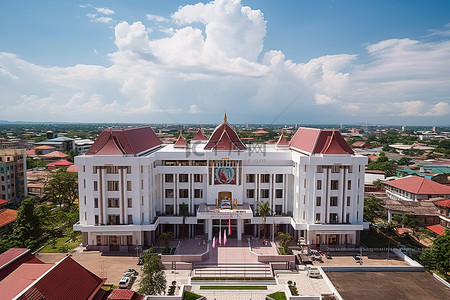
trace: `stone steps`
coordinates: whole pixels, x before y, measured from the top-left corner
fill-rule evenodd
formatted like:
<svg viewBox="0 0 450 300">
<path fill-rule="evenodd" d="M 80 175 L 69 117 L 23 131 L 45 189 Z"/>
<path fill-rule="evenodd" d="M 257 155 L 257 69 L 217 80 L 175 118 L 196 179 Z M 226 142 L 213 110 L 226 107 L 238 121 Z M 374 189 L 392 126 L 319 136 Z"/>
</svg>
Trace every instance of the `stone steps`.
<svg viewBox="0 0 450 300">
<path fill-rule="evenodd" d="M 217 265 L 196 265 L 193 272 L 192 276 L 199 277 L 272 277 L 272 272 L 270 266 L 266 264 L 219 264 Z"/>
</svg>

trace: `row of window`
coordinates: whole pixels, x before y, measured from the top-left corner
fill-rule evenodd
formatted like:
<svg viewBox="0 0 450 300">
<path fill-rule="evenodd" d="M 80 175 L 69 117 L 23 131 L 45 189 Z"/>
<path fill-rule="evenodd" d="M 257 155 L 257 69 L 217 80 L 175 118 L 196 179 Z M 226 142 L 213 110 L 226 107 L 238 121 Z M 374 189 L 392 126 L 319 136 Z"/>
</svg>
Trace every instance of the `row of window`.
<svg viewBox="0 0 450 300">
<path fill-rule="evenodd" d="M 125 168 L 127 174 L 131 174 L 131 166 L 106 166 L 106 174 L 118 174 L 120 168 Z M 93 173 L 96 174 L 97 174 L 98 166 L 94 166 L 93 169 Z M 83 172 L 84 170 L 84 165 L 83 167 Z"/>
<path fill-rule="evenodd" d="M 339 188 L 339 180 L 331 180 L 330 187 L 331 190 L 338 190 Z M 322 180 L 317 180 L 316 184 L 316 188 L 317 190 L 321 190 L 322 188 Z M 352 189 L 352 181 L 350 180 L 348 180 L 347 185 L 347 189 L 350 190 Z M 304 187 L 306 187 L 306 180 L 305 178 Z"/>
<path fill-rule="evenodd" d="M 336 213 L 330 213 L 329 216 L 329 222 L 333 224 L 334 223 L 338 223 L 338 214 Z M 321 215 L 320 213 L 316 213 L 315 219 L 316 223 L 320 223 L 321 221 Z M 346 223 L 350 223 L 350 213 L 347 213 L 346 216 Z"/>
<path fill-rule="evenodd" d="M 352 173 L 352 166 L 338 166 L 334 165 L 330 167 L 332 168 L 331 169 L 331 173 L 339 173 L 341 169 L 348 168 L 348 173 Z M 331 166 L 320 165 L 318 165 L 317 168 L 317 173 L 323 173 L 323 170 L 328 168 Z M 306 169 L 306 166 L 305 167 Z"/>
<path fill-rule="evenodd" d="M 108 198 L 108 208 L 118 208 L 120 207 L 119 198 Z M 128 208 L 132 208 L 133 203 L 132 198 L 127 198 L 127 206 Z M 99 206 L 99 202 L 98 198 L 94 198 L 94 208 L 98 208 Z"/>
<path fill-rule="evenodd" d="M 107 191 L 119 191 L 119 181 L 107 181 Z M 127 187 L 127 191 L 132 191 L 132 181 L 127 181 L 126 183 Z M 94 191 L 98 191 L 98 181 L 94 181 L 93 184 Z"/>
<path fill-rule="evenodd" d="M 178 177 L 178 181 L 181 182 L 188 182 L 189 178 L 189 174 L 179 174 Z M 165 182 L 168 183 L 174 182 L 174 174 L 165 174 Z M 203 181 L 203 175 L 201 174 L 193 174 L 194 176 L 194 182 L 202 183 Z"/>
<path fill-rule="evenodd" d="M 330 198 L 330 206 L 338 206 L 338 197 L 333 196 L 331 197 Z M 321 196 L 317 196 L 316 199 L 316 206 L 321 206 L 322 199 Z M 350 206 L 351 202 L 351 198 L 349 195 L 347 198 L 346 205 L 349 206 Z"/>
<path fill-rule="evenodd" d="M 261 174 L 260 177 L 260 182 L 263 183 L 269 183 L 270 181 L 270 174 Z M 247 174 L 246 177 L 246 183 L 254 183 L 256 178 L 256 174 Z M 283 183 L 283 174 L 275 174 L 275 182 L 278 183 Z"/>
<path fill-rule="evenodd" d="M 179 193 L 178 198 L 187 198 L 189 197 L 189 193 L 188 189 L 179 189 Z M 203 198 L 203 190 L 201 189 L 194 189 L 194 198 Z M 166 189 L 165 192 L 165 198 L 174 198 L 174 190 L 172 189 Z"/>
</svg>

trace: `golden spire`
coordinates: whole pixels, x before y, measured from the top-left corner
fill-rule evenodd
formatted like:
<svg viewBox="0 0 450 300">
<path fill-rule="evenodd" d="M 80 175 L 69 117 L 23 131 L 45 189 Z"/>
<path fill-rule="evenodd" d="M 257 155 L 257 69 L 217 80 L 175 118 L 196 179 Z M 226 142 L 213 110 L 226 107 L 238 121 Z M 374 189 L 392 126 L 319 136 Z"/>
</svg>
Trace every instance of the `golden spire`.
<svg viewBox="0 0 450 300">
<path fill-rule="evenodd" d="M 224 118 L 224 122 L 227 122 L 227 118 L 226 111 L 225 109 Z"/>
</svg>

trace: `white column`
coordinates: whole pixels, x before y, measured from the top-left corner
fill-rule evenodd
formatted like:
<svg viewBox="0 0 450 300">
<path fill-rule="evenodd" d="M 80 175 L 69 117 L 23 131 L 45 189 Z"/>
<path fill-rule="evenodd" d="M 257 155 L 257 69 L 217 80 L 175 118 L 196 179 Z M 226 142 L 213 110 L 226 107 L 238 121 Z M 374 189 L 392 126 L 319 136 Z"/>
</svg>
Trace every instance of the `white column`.
<svg viewBox="0 0 450 300">
<path fill-rule="evenodd" d="M 213 237 L 212 236 L 212 220 L 210 219 L 206 219 L 205 221 L 205 225 L 207 229 L 208 239 L 209 240 L 211 241 Z"/>
<path fill-rule="evenodd" d="M 241 240 L 242 238 L 243 220 L 241 219 L 237 219 L 237 240 Z"/>
</svg>

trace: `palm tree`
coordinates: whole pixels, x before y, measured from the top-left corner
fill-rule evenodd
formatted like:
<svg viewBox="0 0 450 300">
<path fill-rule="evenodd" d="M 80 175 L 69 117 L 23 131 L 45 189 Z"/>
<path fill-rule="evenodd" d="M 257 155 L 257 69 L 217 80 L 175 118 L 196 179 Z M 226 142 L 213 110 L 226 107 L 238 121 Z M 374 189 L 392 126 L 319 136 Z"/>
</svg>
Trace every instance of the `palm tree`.
<svg viewBox="0 0 450 300">
<path fill-rule="evenodd" d="M 185 227 L 185 220 L 189 213 L 188 208 L 189 210 L 188 204 L 184 203 L 180 203 L 182 204 L 179 204 L 179 213 L 182 217 L 183 215 L 183 221 L 182 232 L 181 237 L 184 238 L 186 234 L 184 233 L 186 232 Z"/>
<path fill-rule="evenodd" d="M 165 249 L 165 251 L 166 253 L 169 248 L 169 243 L 173 236 L 173 232 L 165 232 L 160 235 L 160 239 L 164 241 Z"/>
<path fill-rule="evenodd" d="M 278 235 L 280 238 L 281 239 L 279 244 L 283 247 L 284 251 L 284 254 L 288 254 L 289 248 L 288 249 L 289 244 L 293 239 L 293 237 L 288 233 L 279 232 Z"/>
<path fill-rule="evenodd" d="M 272 213 L 272 209 L 271 209 L 268 201 L 264 202 L 260 201 L 257 201 L 257 205 L 258 207 L 257 211 L 260 216 L 262 217 L 263 225 L 263 234 L 264 240 L 266 237 L 266 217 L 270 215 Z"/>
</svg>

